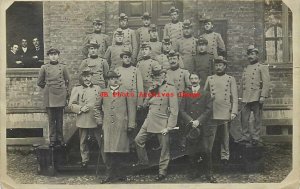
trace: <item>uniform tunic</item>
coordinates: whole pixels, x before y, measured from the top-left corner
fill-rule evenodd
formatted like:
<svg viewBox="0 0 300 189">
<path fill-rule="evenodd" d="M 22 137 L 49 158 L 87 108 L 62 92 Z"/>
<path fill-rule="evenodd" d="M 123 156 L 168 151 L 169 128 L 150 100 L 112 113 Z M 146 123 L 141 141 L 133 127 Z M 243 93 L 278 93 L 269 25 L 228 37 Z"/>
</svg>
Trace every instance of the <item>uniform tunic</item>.
<svg viewBox="0 0 300 189">
<path fill-rule="evenodd" d="M 216 75 L 210 76 L 207 79 L 205 84 L 204 89 L 210 91 L 211 95 L 213 99 L 213 119 L 222 120 L 230 120 L 231 114 L 231 113 L 236 114 L 237 114 L 238 108 L 238 100 L 237 87 L 236 83 L 235 78 L 226 74 L 225 74 L 221 76 Z"/>
<path fill-rule="evenodd" d="M 84 42 L 83 54 L 87 57 L 88 57 L 88 48 L 85 46 L 91 42 L 97 43 L 99 46 L 98 53 L 96 54 L 100 57 L 102 57 L 104 56 L 107 49 L 111 44 L 110 37 L 108 35 L 101 33 L 90 33 L 85 37 Z"/>
<path fill-rule="evenodd" d="M 198 53 L 194 56 L 193 57 L 193 71 L 196 71 L 200 76 L 201 81 L 201 85 L 204 86 L 205 82 L 207 79 L 207 77 L 214 74 L 214 68 L 213 59 L 213 55 L 206 53 Z"/>
<path fill-rule="evenodd" d="M 99 124 L 103 124 L 104 146 L 104 152 L 129 152 L 129 138 L 127 134 L 127 127 L 135 128 L 136 126 L 135 122 L 136 112 L 136 107 L 132 101 L 131 97 L 124 97 L 116 96 L 114 97 L 112 92 L 108 87 L 101 92 L 109 95 L 105 97 L 100 97 L 97 101 L 94 109 L 95 113 L 96 121 Z M 121 88 L 120 87 L 119 92 L 127 93 L 127 91 Z"/>
<path fill-rule="evenodd" d="M 133 60 L 137 58 L 138 48 L 137 40 L 135 31 L 129 28 L 125 29 L 123 29 L 124 36 L 123 40 L 123 44 L 125 45 L 129 45 L 131 47 L 132 51 L 132 58 Z M 115 39 L 113 36 L 113 39 L 112 44 L 115 44 Z M 113 35 L 114 37 L 116 33 L 116 30 Z"/>
<path fill-rule="evenodd" d="M 155 60 L 148 58 L 149 59 L 144 59 L 140 60 L 137 64 L 137 67 L 140 71 L 142 76 L 143 82 L 144 92 L 147 92 L 149 88 L 152 84 L 153 81 L 151 77 L 152 69 L 156 66 L 160 64 Z"/>
<path fill-rule="evenodd" d="M 109 47 L 108 48 L 104 56 L 107 61 L 109 65 L 109 69 L 112 70 L 113 70 L 117 67 L 122 66 L 122 60 L 120 56 L 121 53 L 125 50 L 130 50 L 128 51 L 132 52 L 132 48 L 128 45 L 123 44 L 121 45 L 113 45 Z"/>
<path fill-rule="evenodd" d="M 254 64 L 250 64 L 245 68 L 242 76 L 242 80 L 241 84 L 242 88 L 242 101 L 244 102 L 248 102 L 259 101 L 260 96 L 264 97 L 268 97 L 269 90 L 270 86 L 270 81 L 269 70 L 267 65 L 264 65 L 258 62 Z"/>
<path fill-rule="evenodd" d="M 215 58 L 219 56 L 218 53 L 219 51 L 224 52 L 226 51 L 224 42 L 220 34 L 215 32 L 210 32 L 212 33 L 206 33 L 200 36 L 203 37 L 208 41 L 208 43 L 207 50 L 210 55 L 211 53 L 214 57 Z"/>
<path fill-rule="evenodd" d="M 92 83 L 96 85 L 98 85 L 102 88 L 105 88 L 105 78 L 109 70 L 109 68 L 108 64 L 106 60 L 102 58 L 88 58 L 84 60 L 83 60 L 79 68 L 80 73 L 84 68 L 89 67 L 91 70 L 93 74 L 92 77 Z"/>
<path fill-rule="evenodd" d="M 65 64 L 61 63 L 54 64 L 50 63 L 46 63 L 48 64 L 43 65 L 40 70 L 37 85 L 44 89 L 44 105 L 47 107 L 64 107 L 66 104 L 67 91 L 68 89 L 67 87 L 69 83 L 70 79 L 70 77 Z"/>
<path fill-rule="evenodd" d="M 128 68 L 121 66 L 119 67 L 117 67 L 114 71 L 119 74 L 121 75 L 120 78 L 121 85 L 127 90 L 135 93 L 135 97 L 131 97 L 134 98 L 136 100 L 135 103 L 137 106 L 142 105 L 143 101 L 143 99 L 142 98 L 138 98 L 138 94 L 141 92 L 144 92 L 143 87 L 143 83 L 142 76 L 140 70 L 133 66 L 128 67 Z"/>
<path fill-rule="evenodd" d="M 178 40 L 183 37 L 183 24 L 182 22 L 179 22 L 175 23 L 167 23 L 164 28 L 163 33 L 164 38 L 166 38 L 168 36 L 170 39 L 171 40 L 173 49 L 176 49 L 176 45 Z"/>
<path fill-rule="evenodd" d="M 196 53 L 196 43 L 197 39 L 193 37 L 186 38 L 184 37 L 179 40 L 178 40 L 177 44 L 176 51 L 179 52 L 179 53 L 183 60 L 184 68 L 191 72 L 194 71 L 193 59 L 193 55 L 197 54 Z"/>
</svg>

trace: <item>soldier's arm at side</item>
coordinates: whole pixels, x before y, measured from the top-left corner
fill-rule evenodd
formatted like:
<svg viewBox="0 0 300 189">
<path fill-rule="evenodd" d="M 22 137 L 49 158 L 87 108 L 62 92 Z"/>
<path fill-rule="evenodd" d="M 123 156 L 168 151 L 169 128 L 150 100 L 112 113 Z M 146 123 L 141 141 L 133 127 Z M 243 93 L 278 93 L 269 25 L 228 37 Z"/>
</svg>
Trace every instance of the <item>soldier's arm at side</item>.
<svg viewBox="0 0 300 189">
<path fill-rule="evenodd" d="M 238 93 L 236 81 L 234 77 L 232 77 L 231 84 L 231 93 L 232 103 L 231 101 L 232 105 L 232 109 L 231 113 L 234 114 L 238 115 L 237 114 L 238 110 Z"/>
<path fill-rule="evenodd" d="M 207 92 L 204 97 L 205 99 L 205 111 L 196 119 L 198 120 L 200 125 L 202 125 L 207 121 L 210 116 L 212 112 L 212 99 L 210 95 L 211 94 Z"/>
<path fill-rule="evenodd" d="M 169 93 L 174 95 L 172 97 L 168 97 L 169 99 L 169 104 L 170 112 L 168 120 L 168 122 L 167 126 L 168 130 L 170 130 L 175 127 L 177 123 L 178 113 L 179 110 L 178 105 L 178 101 L 177 94 L 176 90 L 174 86 L 170 86 Z"/>
<path fill-rule="evenodd" d="M 132 30 L 131 35 L 132 50 L 132 57 L 135 63 L 137 57 L 138 49 L 138 47 L 136 35 L 134 30 Z"/>
<path fill-rule="evenodd" d="M 79 114 L 82 112 L 80 110 L 82 106 L 79 105 L 79 94 L 78 87 L 74 87 L 72 90 L 68 106 L 69 106 L 70 110 L 74 113 Z"/>
<path fill-rule="evenodd" d="M 163 39 L 166 39 L 164 38 L 169 37 L 168 29 L 168 25 L 167 23 L 164 27 L 163 32 Z"/>
<path fill-rule="evenodd" d="M 138 47 L 137 51 L 139 52 L 140 48 L 139 50 L 141 44 L 140 43 L 140 29 L 139 27 L 136 31 L 136 35 L 137 47 Z"/>
<path fill-rule="evenodd" d="M 262 65 L 261 68 L 260 73 L 261 71 L 262 87 L 261 97 L 263 97 L 267 98 L 268 96 L 270 85 L 270 80 L 269 69 L 267 65 Z"/>
<path fill-rule="evenodd" d="M 220 50 L 221 52 L 225 53 L 226 52 L 226 48 L 223 40 L 220 34 L 218 32 L 217 39 L 217 46 Z"/>
<path fill-rule="evenodd" d="M 192 85 L 189 76 L 190 78 L 190 74 L 188 70 L 185 70 L 184 78 L 185 82 L 185 87 L 190 87 Z"/>
<path fill-rule="evenodd" d="M 109 67 L 108 63 L 106 59 L 104 59 L 103 64 L 103 75 L 105 79 L 109 71 Z"/>
<path fill-rule="evenodd" d="M 135 103 L 135 99 L 131 97 L 125 97 L 126 99 L 127 110 L 128 116 L 128 127 L 131 128 L 136 128 L 136 121 L 135 123 L 136 117 L 136 108 L 137 108 Z"/>
<path fill-rule="evenodd" d="M 100 96 L 100 92 L 95 103 L 94 108 L 94 116 L 96 120 L 97 125 L 102 125 L 103 123 L 103 114 L 104 116 L 102 108 L 103 101 L 103 97 Z"/>
<path fill-rule="evenodd" d="M 39 72 L 38 80 L 37 81 L 37 85 L 42 88 L 44 88 L 46 84 L 45 77 L 45 70 L 44 66 L 42 66 Z"/>
<path fill-rule="evenodd" d="M 109 46 L 106 51 L 104 57 L 106 60 L 110 68 L 111 64 L 111 47 L 113 46 Z"/>
<path fill-rule="evenodd" d="M 182 98 L 179 109 L 179 114 L 182 118 L 184 120 L 185 124 L 187 124 L 192 121 L 193 121 L 192 117 L 186 112 L 187 102 L 188 99 L 186 98 Z"/>
<path fill-rule="evenodd" d="M 210 90 L 209 83 L 209 77 L 207 77 L 205 84 L 203 89 L 206 91 L 209 91 Z"/>
<path fill-rule="evenodd" d="M 136 72 L 136 76 L 137 82 L 136 80 L 137 87 L 136 85 L 137 89 L 137 106 L 143 105 L 143 98 L 141 97 L 139 97 L 139 93 L 142 92 L 144 92 L 143 81 L 141 73 L 139 69 L 138 68 Z"/>
<path fill-rule="evenodd" d="M 69 92 L 70 82 L 70 75 L 68 70 L 66 66 L 64 66 L 63 73 L 64 78 L 67 89 Z"/>
</svg>

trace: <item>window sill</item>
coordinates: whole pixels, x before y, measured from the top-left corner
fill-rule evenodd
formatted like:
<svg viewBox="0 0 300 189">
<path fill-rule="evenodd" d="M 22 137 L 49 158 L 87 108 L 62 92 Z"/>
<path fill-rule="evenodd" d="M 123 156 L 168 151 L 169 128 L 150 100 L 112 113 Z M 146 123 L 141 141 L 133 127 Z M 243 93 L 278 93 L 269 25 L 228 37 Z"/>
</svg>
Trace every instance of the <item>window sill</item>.
<svg viewBox="0 0 300 189">
<path fill-rule="evenodd" d="M 38 77 L 40 68 L 7 68 L 6 71 L 6 77 L 9 78 L 28 78 L 26 77 L 36 78 Z"/>
</svg>

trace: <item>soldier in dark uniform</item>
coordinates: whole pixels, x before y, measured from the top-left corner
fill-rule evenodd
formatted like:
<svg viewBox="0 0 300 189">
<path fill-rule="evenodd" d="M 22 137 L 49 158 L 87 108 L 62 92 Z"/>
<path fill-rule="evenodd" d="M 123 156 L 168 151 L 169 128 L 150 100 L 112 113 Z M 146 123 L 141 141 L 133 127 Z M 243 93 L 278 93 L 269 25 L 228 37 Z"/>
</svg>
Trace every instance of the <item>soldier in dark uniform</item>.
<svg viewBox="0 0 300 189">
<path fill-rule="evenodd" d="M 201 37 L 197 40 L 197 53 L 193 58 L 193 69 L 201 78 L 200 77 L 201 82 L 201 86 L 204 86 L 207 76 L 213 75 L 214 73 L 213 55 L 212 55 L 207 52 L 207 48 L 208 42 L 205 38 Z"/>
<path fill-rule="evenodd" d="M 188 70 L 190 72 L 194 71 L 193 60 L 193 56 L 196 55 L 197 41 L 197 40 L 192 34 L 192 23 L 189 21 L 191 20 L 184 20 L 183 25 L 183 38 L 179 39 L 177 42 L 175 51 L 179 52 L 179 53 L 182 58 L 184 64 L 184 68 Z"/>
<path fill-rule="evenodd" d="M 99 46 L 99 45 L 100 44 L 91 42 L 92 43 L 87 44 L 87 46 L 89 53 L 89 58 L 83 60 L 79 68 L 79 72 L 80 72 L 87 67 L 89 67 L 92 71 L 93 74 L 92 79 L 92 83 L 101 87 L 102 89 L 105 88 L 105 77 L 106 77 L 109 70 L 109 66 L 106 60 L 98 56 L 97 53 Z"/>
<path fill-rule="evenodd" d="M 97 85 L 93 85 L 92 79 L 93 71 L 88 67 L 84 68 L 79 76 L 82 78 L 82 84 L 73 88 L 71 94 L 69 105 L 71 111 L 77 114 L 76 125 L 79 129 L 80 149 L 81 156 L 82 160 L 82 168 L 86 168 L 90 158 L 89 159 L 90 155 L 88 147 L 88 136 L 93 135 L 96 139 L 98 143 L 98 147 L 101 148 L 100 151 L 102 154 L 102 156 L 104 159 L 103 148 L 101 140 L 101 128 L 97 126 L 96 120 L 94 116 L 94 106 L 98 97 L 101 92 L 101 88 Z"/>
<path fill-rule="evenodd" d="M 60 51 L 54 48 L 48 49 L 47 55 L 49 56 L 50 62 L 42 66 L 40 70 L 38 79 L 37 84 L 40 87 L 44 89 L 44 101 L 49 119 L 49 126 L 50 146 L 58 145 L 63 143 L 63 121 L 64 107 L 65 107 L 68 94 L 68 90 L 70 78 L 68 71 L 65 64 L 58 61 L 59 57 Z"/>
<path fill-rule="evenodd" d="M 188 175 L 190 179 L 194 179 L 200 176 L 200 168 L 198 162 L 200 154 L 204 152 L 203 160 L 205 164 L 204 170 L 207 180 L 212 183 L 216 182 L 216 179 L 212 175 L 211 170 L 212 172 L 211 151 L 212 151 L 213 139 L 210 132 L 210 126 L 208 126 L 208 122 L 210 119 L 212 112 L 212 102 L 211 97 L 209 92 L 203 90 L 200 84 L 201 78 L 195 72 L 190 75 L 190 78 L 192 85 L 185 90 L 185 94 L 198 94 L 191 98 L 187 97 L 182 99 L 180 106 L 179 115 L 182 117 L 183 123 L 186 128 L 186 133 L 192 132 L 194 135 L 193 141 L 192 139 L 187 140 L 187 151 L 189 156 L 190 166 L 189 175 Z"/>
<path fill-rule="evenodd" d="M 124 45 L 128 45 L 131 47 L 132 51 L 132 61 L 135 65 L 138 53 L 138 46 L 137 42 L 136 33 L 135 31 L 129 28 L 128 27 L 128 17 L 125 13 L 121 13 L 119 19 L 119 27 L 122 29 L 124 37 L 123 40 Z M 115 44 L 115 35 L 117 31 L 114 32 L 113 40 L 112 44 Z"/>
<path fill-rule="evenodd" d="M 244 106 L 242 113 L 242 132 L 243 136 L 241 140 L 252 143 L 253 145 L 257 145 L 260 140 L 260 133 L 262 125 L 261 120 L 262 122 L 262 107 L 265 100 L 268 96 L 270 85 L 270 78 L 268 66 L 263 64 L 259 62 L 258 57 L 258 53 L 259 53 L 258 49 L 253 46 L 255 45 L 250 45 L 247 50 L 248 59 L 250 64 L 245 68 L 242 77 L 241 85 L 242 87 L 242 102 Z M 251 111 L 253 111 L 255 120 L 254 127 L 252 131 L 249 127 L 249 119 Z"/>
<path fill-rule="evenodd" d="M 122 29 L 120 28 L 116 30 L 116 32 L 114 33 L 115 43 L 111 45 L 113 46 L 109 46 L 105 54 L 105 58 L 107 61 L 109 65 L 110 70 L 114 70 L 117 67 L 122 66 L 123 63 L 120 57 L 120 55 L 124 50 L 132 52 L 132 49 L 130 45 L 127 45 L 123 43 L 124 35 L 124 33 Z"/>
<path fill-rule="evenodd" d="M 230 154 L 229 151 L 229 129 L 230 125 L 229 122 L 234 119 L 237 115 L 238 109 L 238 94 L 236 81 L 234 77 L 226 74 L 227 65 L 227 61 L 221 56 L 220 56 L 214 60 L 215 66 L 216 74 L 208 77 L 204 86 L 204 90 L 210 91 L 211 95 L 213 99 L 213 118 L 212 116 L 213 125 L 217 125 L 217 127 L 211 127 L 220 130 L 219 134 L 221 135 L 221 161 L 224 165 L 228 164 Z"/>
<path fill-rule="evenodd" d="M 13 44 L 10 48 L 10 51 L 8 51 L 7 56 L 7 67 L 10 68 L 22 68 L 24 65 L 21 60 L 19 55 L 18 50 L 19 48 L 17 44 Z"/>
<path fill-rule="evenodd" d="M 39 39 L 36 37 L 32 40 L 34 48 L 32 50 L 32 59 L 33 59 L 32 63 L 32 67 L 35 68 L 40 68 L 44 63 L 44 49 L 42 45 L 40 45 Z"/>
<path fill-rule="evenodd" d="M 111 43 L 110 38 L 108 35 L 102 33 L 102 29 L 103 21 L 102 21 L 98 18 L 97 18 L 93 20 L 93 25 L 94 29 L 93 33 L 88 34 L 85 38 L 84 41 L 84 46 L 83 50 L 82 50 L 85 57 L 88 57 L 88 50 L 87 45 L 92 42 L 93 43 L 98 43 L 99 46 L 97 54 L 99 57 L 103 58 L 104 55 L 109 45 L 110 47 Z"/>
<path fill-rule="evenodd" d="M 162 68 L 160 64 L 152 68 L 152 75 L 154 82 L 152 86 L 149 90 L 150 93 L 160 94 L 164 93 L 170 95 L 164 96 L 160 95 L 160 97 L 155 96 L 151 97 L 147 97 L 144 102 L 143 107 L 149 106 L 149 112 L 147 117 L 135 139 L 136 144 L 137 148 L 137 153 L 139 161 L 138 163 L 133 165 L 135 167 L 145 166 L 145 165 L 149 164 L 147 153 L 145 148 L 145 144 L 151 134 L 155 134 L 159 137 L 159 141 L 161 146 L 161 152 L 159 164 L 159 173 L 155 180 L 158 181 L 165 179 L 170 158 L 169 131 L 173 129 L 176 125 L 177 121 L 178 109 L 178 103 L 177 99 L 176 90 L 174 86 L 166 82 L 165 77 L 165 72 Z"/>
<path fill-rule="evenodd" d="M 171 18 L 171 23 L 166 24 L 163 31 L 163 38 L 169 37 L 172 43 L 172 48 L 175 49 L 176 49 L 176 47 L 177 41 L 183 37 L 183 23 L 179 21 L 179 10 L 174 7 L 172 7 L 169 9 L 169 13 Z"/>
<path fill-rule="evenodd" d="M 224 42 L 220 34 L 213 31 L 214 30 L 214 26 L 212 20 L 208 19 L 207 18 L 204 22 L 204 27 L 205 33 L 200 37 L 204 37 L 208 42 L 208 48 L 207 50 L 209 54 L 211 54 L 216 58 L 219 56 L 225 56 L 226 54 L 226 50 Z"/>
</svg>

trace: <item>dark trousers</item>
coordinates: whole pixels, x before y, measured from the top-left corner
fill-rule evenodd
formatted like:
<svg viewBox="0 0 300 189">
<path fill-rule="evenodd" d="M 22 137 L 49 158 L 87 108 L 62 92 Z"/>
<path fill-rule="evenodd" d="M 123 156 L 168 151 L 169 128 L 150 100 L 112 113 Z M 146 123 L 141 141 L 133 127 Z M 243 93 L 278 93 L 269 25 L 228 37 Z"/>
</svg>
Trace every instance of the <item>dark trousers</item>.
<svg viewBox="0 0 300 189">
<path fill-rule="evenodd" d="M 262 125 L 262 104 L 261 104 L 257 101 L 253 102 L 250 102 L 246 104 L 244 104 L 244 107 L 241 113 L 242 131 L 242 139 L 243 139 L 248 141 L 252 139 L 257 140 L 261 139 L 260 138 L 260 134 Z M 249 122 L 251 111 L 253 111 L 255 121 L 254 122 L 254 126 L 252 130 L 250 129 Z"/>
<path fill-rule="evenodd" d="M 123 169 L 125 168 L 121 168 L 121 162 L 125 160 L 124 159 L 126 155 L 125 153 L 119 153 L 115 152 L 117 153 L 105 153 L 105 159 L 106 171 L 107 177 L 114 179 L 115 178 L 119 178 L 124 176 L 126 175 L 122 174 L 124 170 Z"/>
<path fill-rule="evenodd" d="M 63 121 L 64 107 L 48 107 L 46 108 L 47 112 L 49 121 L 49 134 L 50 142 L 63 142 Z"/>
</svg>

